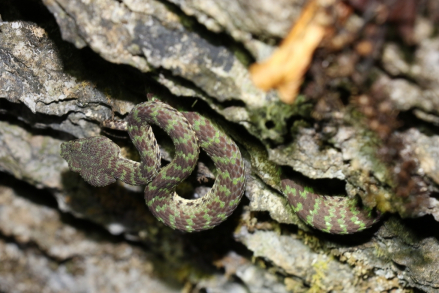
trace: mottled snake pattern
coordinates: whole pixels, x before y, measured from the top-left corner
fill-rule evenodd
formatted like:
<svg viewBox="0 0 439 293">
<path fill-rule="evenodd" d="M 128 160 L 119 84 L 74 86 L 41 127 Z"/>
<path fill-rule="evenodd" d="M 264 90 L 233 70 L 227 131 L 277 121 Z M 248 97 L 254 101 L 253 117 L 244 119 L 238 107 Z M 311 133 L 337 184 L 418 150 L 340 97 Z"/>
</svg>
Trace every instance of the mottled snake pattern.
<svg viewBox="0 0 439 293">
<path fill-rule="evenodd" d="M 194 112 L 180 112 L 164 103 L 154 99 L 135 106 L 128 116 L 125 122 L 118 125 L 108 123 L 111 127 L 128 131 L 130 138 L 140 154 L 140 163 L 120 157 L 120 148 L 108 138 L 101 136 L 79 139 L 62 143 L 61 148 L 61 155 L 68 163 L 71 170 L 77 172 L 89 183 L 94 186 L 105 186 L 118 180 L 133 185 L 146 185 L 144 195 L 147 206 L 156 218 L 172 228 L 190 232 L 210 229 L 224 221 L 235 209 L 240 201 L 245 189 L 245 167 L 238 146 L 217 126 L 208 119 Z M 281 181 L 281 189 L 295 212 L 306 223 L 320 230 L 335 234 L 348 234 L 363 230 L 374 224 L 379 218 L 369 209 L 360 206 L 356 200 L 343 197 L 331 197 L 314 194 L 310 188 L 301 186 L 288 179 Z M 200 146 L 211 158 L 217 170 L 215 183 L 207 194 L 197 199 L 185 199 L 178 196 L 175 191 L 177 185 L 189 176 L 197 164 Z M 175 155 L 171 162 L 162 168 L 160 166 L 160 152 L 150 124 L 154 124 L 160 127 L 171 137 L 175 147 Z"/>
</svg>

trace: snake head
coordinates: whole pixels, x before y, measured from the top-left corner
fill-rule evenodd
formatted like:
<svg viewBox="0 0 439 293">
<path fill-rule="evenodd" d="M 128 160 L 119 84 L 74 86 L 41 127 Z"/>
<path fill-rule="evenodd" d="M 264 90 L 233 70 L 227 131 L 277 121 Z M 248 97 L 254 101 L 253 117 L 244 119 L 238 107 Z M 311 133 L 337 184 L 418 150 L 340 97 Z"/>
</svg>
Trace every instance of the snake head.
<svg viewBox="0 0 439 293">
<path fill-rule="evenodd" d="M 62 143 L 60 154 L 67 162 L 71 170 L 78 173 L 90 184 L 94 186 L 105 186 L 116 181 L 116 179 L 112 176 L 113 172 L 116 167 L 116 162 L 119 156 L 120 151 L 119 147 L 106 137 L 99 136 L 99 137 L 84 138 Z"/>
</svg>

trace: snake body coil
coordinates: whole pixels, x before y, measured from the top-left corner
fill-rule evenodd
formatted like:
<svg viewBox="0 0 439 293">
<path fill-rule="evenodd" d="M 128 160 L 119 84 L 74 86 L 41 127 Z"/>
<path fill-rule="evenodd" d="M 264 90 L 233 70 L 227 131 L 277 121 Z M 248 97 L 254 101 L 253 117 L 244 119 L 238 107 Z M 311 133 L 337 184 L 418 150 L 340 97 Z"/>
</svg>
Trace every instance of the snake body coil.
<svg viewBox="0 0 439 293">
<path fill-rule="evenodd" d="M 71 170 L 78 172 L 89 183 L 95 186 L 104 186 L 114 182 L 118 179 L 128 184 L 137 185 L 147 184 L 144 192 L 146 203 L 153 214 L 161 221 L 172 228 L 192 232 L 212 228 L 222 222 L 232 213 L 239 203 L 243 194 L 245 185 L 245 172 L 243 160 L 236 144 L 209 120 L 193 112 L 180 112 L 166 104 L 154 100 L 135 106 L 128 116 L 124 127 L 128 132 L 133 143 L 140 153 L 141 162 L 136 162 L 120 157 L 120 148 L 109 139 L 101 136 L 74 140 L 61 144 L 61 155 L 68 163 Z M 326 197 L 312 193 L 311 189 L 302 187 L 285 178 L 282 182 L 282 190 L 299 217 L 311 226 L 329 233 L 346 234 L 366 229 L 378 220 L 369 209 L 360 208 L 355 200 L 338 197 Z M 192 173 L 198 159 L 200 146 L 212 159 L 217 169 L 217 176 L 214 184 L 209 193 L 199 199 L 191 200 L 181 198 L 175 192 L 176 186 Z M 175 156 L 169 164 L 160 169 L 160 152 L 149 124 L 155 124 L 164 130 L 171 138 L 175 146 Z"/>
<path fill-rule="evenodd" d="M 144 191 L 146 203 L 153 214 L 161 221 L 173 228 L 191 232 L 209 229 L 224 221 L 234 210 L 239 203 L 243 194 L 245 185 L 244 163 L 237 145 L 206 118 L 192 112 L 181 113 L 168 105 L 158 101 L 152 101 L 137 105 L 130 113 L 127 118 L 127 130 L 135 146 L 139 151 L 141 159 L 140 163 L 119 157 L 120 150 L 118 146 L 105 137 L 95 137 L 75 140 L 61 144 L 61 156 L 66 160 L 73 171 L 79 172 L 86 181 L 95 186 L 104 186 L 114 182 L 116 178 L 126 183 L 135 185 L 148 184 Z M 190 200 L 179 197 L 175 192 L 176 186 L 191 174 L 197 162 L 199 153 L 199 146 L 204 149 L 213 161 L 217 170 L 217 176 L 214 184 L 209 193 L 198 199 Z M 173 159 L 170 163 L 160 170 L 160 154 L 156 141 L 149 124 L 155 124 L 164 130 L 172 139 L 175 146 L 175 154 Z"/>
</svg>

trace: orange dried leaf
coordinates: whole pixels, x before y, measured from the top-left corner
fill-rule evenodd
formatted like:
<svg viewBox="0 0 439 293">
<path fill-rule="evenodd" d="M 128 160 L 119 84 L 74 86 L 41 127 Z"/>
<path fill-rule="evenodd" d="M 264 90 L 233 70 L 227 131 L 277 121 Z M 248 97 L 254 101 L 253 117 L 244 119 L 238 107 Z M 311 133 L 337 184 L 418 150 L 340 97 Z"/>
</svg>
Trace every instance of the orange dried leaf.
<svg viewBox="0 0 439 293">
<path fill-rule="evenodd" d="M 330 32 L 328 25 L 328 18 L 323 8 L 320 4 L 318 0 L 312 0 L 305 8 L 297 22 L 291 31 L 278 48 L 268 60 L 262 63 L 252 65 L 250 68 L 251 77 L 256 86 L 266 91 L 274 88 L 278 90 L 281 100 L 286 103 L 292 103 L 297 95 L 303 80 L 304 75 L 311 62 L 314 51 L 318 46 L 326 34 Z"/>
</svg>

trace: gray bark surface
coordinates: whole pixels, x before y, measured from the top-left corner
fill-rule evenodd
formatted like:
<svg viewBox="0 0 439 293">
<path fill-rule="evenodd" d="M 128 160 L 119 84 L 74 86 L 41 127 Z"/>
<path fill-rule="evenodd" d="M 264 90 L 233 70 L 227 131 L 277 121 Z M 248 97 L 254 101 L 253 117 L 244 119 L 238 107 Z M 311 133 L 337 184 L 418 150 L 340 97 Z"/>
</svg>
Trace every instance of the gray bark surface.
<svg viewBox="0 0 439 293">
<path fill-rule="evenodd" d="M 439 288 L 439 101 L 439 39 L 432 20 L 419 13 L 415 25 L 415 46 L 407 53 L 403 44 L 386 38 L 380 56 L 370 72 L 375 77 L 373 86 L 386 94 L 387 99 L 372 103 L 390 104 L 404 126 L 393 129 L 392 136 L 397 142 L 398 159 L 389 163 L 379 155 L 379 150 L 394 150 L 381 144 L 382 138 L 359 118 L 356 105 L 330 106 L 342 102 L 333 89 L 328 90 L 327 99 L 317 101 L 301 94 L 293 105 L 281 104 L 275 91 L 266 93 L 253 86 L 248 69 L 249 65 L 270 55 L 301 13 L 303 0 L 262 1 L 126 0 L 42 0 L 0 1 L 0 145 L 0 292 L 9 292 L 374 292 L 438 292 Z M 126 157 L 136 158 L 136 151 L 128 140 L 103 131 L 99 123 L 113 117 L 123 119 L 135 105 L 145 101 L 147 92 L 154 92 L 168 102 L 189 107 L 196 102 L 194 109 L 218 122 L 238 144 L 244 156 L 247 172 L 246 192 L 241 205 L 225 223 L 209 231 L 191 234 L 174 231 L 157 221 L 144 204 L 142 188 L 116 183 L 108 187 L 94 188 L 68 169 L 67 164 L 59 155 L 60 143 L 73 139 L 107 134 L 120 144 Z M 361 197 L 365 205 L 379 207 L 388 213 L 379 224 L 364 232 L 347 236 L 334 236 L 313 230 L 298 219 L 279 190 L 279 168 L 323 193 Z M 417 193 L 401 197 L 395 191 L 402 174 L 407 169 L 406 180 L 416 185 Z M 169 161 L 173 151 L 169 139 L 158 133 L 158 139 L 164 159 Z M 194 192 L 203 193 L 205 188 L 197 187 Z"/>
</svg>

